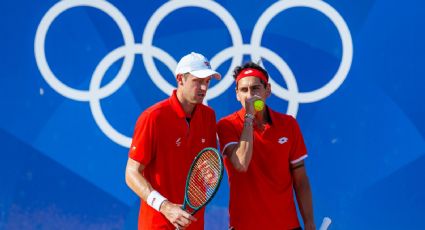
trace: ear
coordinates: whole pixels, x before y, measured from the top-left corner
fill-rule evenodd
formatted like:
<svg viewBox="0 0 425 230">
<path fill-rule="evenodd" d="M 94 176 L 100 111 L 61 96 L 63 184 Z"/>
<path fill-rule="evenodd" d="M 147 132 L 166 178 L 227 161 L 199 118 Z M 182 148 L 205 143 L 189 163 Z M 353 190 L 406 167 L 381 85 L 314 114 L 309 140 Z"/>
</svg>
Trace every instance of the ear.
<svg viewBox="0 0 425 230">
<path fill-rule="evenodd" d="M 266 89 L 266 97 L 269 97 L 271 94 L 271 85 L 272 84 L 268 83 Z"/>
<path fill-rule="evenodd" d="M 176 79 L 178 85 L 183 85 L 183 74 L 177 74 Z"/>
<path fill-rule="evenodd" d="M 238 92 L 239 92 L 237 88 L 235 88 L 237 101 L 241 101 L 241 99 Z"/>
</svg>

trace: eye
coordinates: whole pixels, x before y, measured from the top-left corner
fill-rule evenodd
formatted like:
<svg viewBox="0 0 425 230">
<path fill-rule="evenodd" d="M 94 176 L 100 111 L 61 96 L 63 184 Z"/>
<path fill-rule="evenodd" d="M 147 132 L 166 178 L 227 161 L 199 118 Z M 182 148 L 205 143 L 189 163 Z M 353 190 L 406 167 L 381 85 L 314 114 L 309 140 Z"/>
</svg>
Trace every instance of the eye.
<svg viewBox="0 0 425 230">
<path fill-rule="evenodd" d="M 248 88 L 244 88 L 246 87 L 238 89 L 242 92 L 248 92 Z"/>
<path fill-rule="evenodd" d="M 253 86 L 252 89 L 254 90 L 258 90 L 259 88 L 259 86 Z"/>
</svg>

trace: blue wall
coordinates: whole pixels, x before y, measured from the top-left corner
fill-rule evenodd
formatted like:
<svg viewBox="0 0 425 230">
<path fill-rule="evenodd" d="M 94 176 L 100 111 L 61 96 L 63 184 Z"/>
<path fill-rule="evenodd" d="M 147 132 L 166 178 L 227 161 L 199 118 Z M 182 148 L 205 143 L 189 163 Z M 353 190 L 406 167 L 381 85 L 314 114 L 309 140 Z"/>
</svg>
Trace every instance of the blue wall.
<svg viewBox="0 0 425 230">
<path fill-rule="evenodd" d="M 0 229 L 135 229 L 139 200 L 125 185 L 124 176 L 128 147 L 134 124 L 140 112 L 160 100 L 167 98 L 175 84 L 172 71 L 180 57 L 191 51 L 203 52 L 211 61 L 212 66 L 225 76 L 221 82 L 212 82 L 206 103 L 215 109 L 218 119 L 240 108 L 234 94 L 234 84 L 229 74 L 234 66 L 251 59 L 257 61 L 261 57 L 273 80 L 273 94 L 266 102 L 276 110 L 296 116 L 302 129 L 309 152 L 307 167 L 313 189 L 316 226 L 327 215 L 333 220 L 330 229 L 423 229 L 425 225 L 421 219 L 425 213 L 425 78 L 424 58 L 425 48 L 425 2 L 417 0 L 369 0 L 347 1 L 326 0 L 240 1 L 156 1 L 49 0 L 45 1 L 3 1 L 0 8 L 1 42 L 0 109 Z M 224 229 L 227 224 L 228 184 L 225 180 L 218 194 L 207 210 L 206 229 Z"/>
</svg>

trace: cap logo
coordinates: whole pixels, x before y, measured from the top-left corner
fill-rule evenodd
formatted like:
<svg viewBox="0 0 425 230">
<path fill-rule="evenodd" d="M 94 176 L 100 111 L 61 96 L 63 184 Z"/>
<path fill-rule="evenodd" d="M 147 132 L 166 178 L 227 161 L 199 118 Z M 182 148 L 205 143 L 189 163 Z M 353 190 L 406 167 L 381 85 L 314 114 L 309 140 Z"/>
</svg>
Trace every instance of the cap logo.
<svg viewBox="0 0 425 230">
<path fill-rule="evenodd" d="M 247 70 L 243 73 L 245 74 L 249 74 L 253 72 L 252 70 Z"/>
<path fill-rule="evenodd" d="M 206 61 L 206 62 L 203 63 L 208 67 L 211 68 L 210 63 Z"/>
</svg>

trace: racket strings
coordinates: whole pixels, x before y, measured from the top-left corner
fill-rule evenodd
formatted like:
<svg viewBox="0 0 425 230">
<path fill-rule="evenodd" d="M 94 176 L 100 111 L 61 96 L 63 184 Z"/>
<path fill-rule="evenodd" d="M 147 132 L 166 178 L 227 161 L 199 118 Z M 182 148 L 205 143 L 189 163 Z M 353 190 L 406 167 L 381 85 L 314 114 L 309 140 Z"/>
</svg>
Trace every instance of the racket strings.
<svg viewBox="0 0 425 230">
<path fill-rule="evenodd" d="M 190 186 L 195 187 L 197 188 L 195 189 L 190 189 L 188 190 L 190 199 L 191 200 L 191 204 L 193 204 L 196 206 L 201 205 L 206 202 L 213 193 L 214 189 L 214 183 L 208 181 L 204 181 L 206 180 L 203 176 L 199 175 L 195 176 L 197 177 L 192 177 L 192 182 Z M 210 178 L 210 180 L 214 180 L 212 179 Z"/>
<path fill-rule="evenodd" d="M 194 164 L 189 180 L 187 194 L 189 203 L 195 207 L 199 207 L 206 203 L 214 193 L 220 182 L 219 178 L 221 174 L 221 163 L 220 159 L 214 151 L 206 151 L 200 156 Z"/>
<path fill-rule="evenodd" d="M 188 195 L 189 201 L 192 205 L 198 207 L 198 206 L 202 206 L 213 194 L 214 190 L 214 184 L 213 184 L 209 182 L 205 182 L 204 178 L 199 176 L 195 177 L 197 178 L 193 177 L 192 182 L 188 191 Z"/>
</svg>

